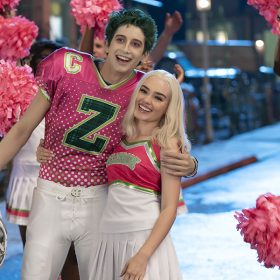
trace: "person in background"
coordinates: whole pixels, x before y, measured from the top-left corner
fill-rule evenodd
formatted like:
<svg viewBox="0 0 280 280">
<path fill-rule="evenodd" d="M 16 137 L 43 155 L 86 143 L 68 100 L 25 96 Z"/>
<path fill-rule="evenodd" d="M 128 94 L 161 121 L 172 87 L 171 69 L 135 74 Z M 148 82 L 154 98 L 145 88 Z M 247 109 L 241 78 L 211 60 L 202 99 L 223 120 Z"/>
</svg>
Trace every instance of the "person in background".
<svg viewBox="0 0 280 280">
<path fill-rule="evenodd" d="M 7 247 L 7 233 L 6 228 L 3 222 L 2 217 L 0 212 L 0 266 L 3 264 L 6 253 Z M 2 17 L 6 19 L 8 19 L 12 18 L 16 16 L 16 9 L 12 8 L 14 7 L 13 4 L 8 2 L 1 5 L 2 6 L 0 10 L 0 17 Z M 35 159 L 35 156 L 34 158 L 34 164 L 38 166 L 38 164 Z M 2 135 L 0 135 L 0 143 L 2 139 Z M 6 57 L 1 57 L 0 59 L 6 59 Z M 34 146 L 34 150 L 37 144 L 37 142 Z M 20 236 L 23 238 L 24 238 L 22 235 Z M 8 168 L 9 170 L 11 169 L 9 168 Z M 18 210 L 16 209 L 15 209 L 16 211 Z"/>
<path fill-rule="evenodd" d="M 146 73 L 154 69 L 155 66 L 162 58 L 175 33 L 180 29 L 183 23 L 182 16 L 179 11 L 175 11 L 173 14 L 167 13 L 165 20 L 164 29 L 159 38 L 154 49 L 148 55 L 143 58 L 141 62 L 137 67 L 137 69 Z M 185 76 L 183 68 L 178 64 L 174 64 L 174 73 L 176 77 L 180 84 L 184 82 Z"/>
<path fill-rule="evenodd" d="M 97 37 L 97 39 L 96 37 L 93 43 L 93 56 L 96 58 L 105 59 L 107 55 L 105 49 L 105 41 Z"/>
<path fill-rule="evenodd" d="M 79 50 L 80 50 L 89 54 L 93 55 L 93 57 L 101 59 L 105 59 L 107 57 L 106 48 L 106 44 L 104 39 L 98 37 L 94 37 L 94 30 L 95 29 L 86 27 L 79 46 Z"/>
<path fill-rule="evenodd" d="M 280 38 L 278 38 L 277 41 L 276 50 L 275 48 L 274 64 L 273 68 L 275 75 L 276 73 L 279 77 L 280 75 Z M 280 22 L 280 19 L 279 20 Z"/>
<path fill-rule="evenodd" d="M 44 135 L 45 125 L 43 120 L 33 132 L 25 145 L 24 145 L 13 159 L 12 169 L 9 181 L 6 202 L 6 212 L 7 220 L 11 223 L 17 224 L 19 227 L 20 234 L 24 248 L 26 240 L 26 233 L 32 201 L 33 191 L 37 184 L 40 166 L 36 160 L 36 149 L 40 140 Z M 54 51 L 64 46 L 53 41 L 45 39 L 42 39 L 35 42 L 30 49 L 30 55 L 22 60 L 21 63 L 30 65 L 34 74 L 35 74 L 39 63 Z M 73 245 L 71 245 L 66 261 L 61 273 L 62 279 L 78 280 L 79 278 L 77 263 Z"/>
<path fill-rule="evenodd" d="M 200 107 L 201 109 L 199 98 L 198 100 L 197 94 L 194 87 L 191 83 L 182 83 L 181 86 L 185 102 L 185 108 L 186 106 L 185 115 L 185 127 L 189 136 L 189 138 L 197 142 L 198 142 L 199 138 L 200 128 L 199 121 Z"/>
<path fill-rule="evenodd" d="M 145 66 L 146 68 L 148 63 L 150 69 L 153 69 L 155 64 L 156 64 L 160 61 L 164 54 L 174 35 L 181 27 L 183 23 L 182 15 L 181 15 L 179 11 L 175 11 L 173 14 L 167 13 L 166 16 L 165 20 L 164 29 L 163 31 L 159 37 L 155 47 L 141 62 L 137 69 L 142 70 L 142 66 L 145 70 Z M 146 71 L 144 70 L 144 72 L 148 72 Z"/>
<path fill-rule="evenodd" d="M 274 56 L 274 65 L 273 69 L 276 75 L 280 76 L 280 38 L 278 38 L 277 41 L 277 43 Z M 278 14 L 276 19 L 280 24 L 280 7 L 278 10 Z"/>
</svg>

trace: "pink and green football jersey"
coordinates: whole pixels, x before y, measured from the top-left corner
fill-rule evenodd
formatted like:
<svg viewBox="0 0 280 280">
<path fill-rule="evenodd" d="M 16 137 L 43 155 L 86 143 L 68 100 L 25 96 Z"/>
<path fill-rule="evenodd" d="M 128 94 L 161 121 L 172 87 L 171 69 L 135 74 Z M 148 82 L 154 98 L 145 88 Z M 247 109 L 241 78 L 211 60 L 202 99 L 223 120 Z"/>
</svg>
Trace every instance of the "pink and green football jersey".
<svg viewBox="0 0 280 280">
<path fill-rule="evenodd" d="M 42 61 L 37 72 L 37 80 L 40 86 L 40 92 L 51 102 L 51 106 L 45 117 L 46 126 L 44 147 L 52 150 L 56 156 L 48 163 L 41 165 L 39 177 L 43 179 L 59 183 L 65 186 L 92 186 L 107 183 L 106 166 L 106 161 L 120 141 L 121 133 L 120 124 L 129 103 L 132 92 L 143 73 L 135 71 L 125 81 L 112 85 L 107 85 L 103 80 L 91 56 L 72 49 L 62 48 L 53 53 L 49 57 Z"/>
</svg>

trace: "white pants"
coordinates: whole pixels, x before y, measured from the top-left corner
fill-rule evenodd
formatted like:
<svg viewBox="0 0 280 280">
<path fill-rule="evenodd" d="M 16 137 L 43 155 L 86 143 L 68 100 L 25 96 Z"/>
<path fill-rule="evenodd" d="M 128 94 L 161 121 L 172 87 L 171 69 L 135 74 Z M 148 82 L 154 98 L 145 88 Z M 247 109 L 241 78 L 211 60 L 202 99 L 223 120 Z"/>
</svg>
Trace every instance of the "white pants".
<svg viewBox="0 0 280 280">
<path fill-rule="evenodd" d="M 75 250 L 79 268 L 80 280 L 89 280 L 89 262 L 91 255 L 96 253 L 93 247 L 93 240 L 97 237 L 100 218 L 106 201 L 108 188 L 104 185 L 87 188 L 82 188 L 78 187 L 72 188 L 66 187 L 46 180 L 38 179 L 38 186 L 34 191 L 29 223 L 27 229 L 27 238 L 23 257 L 22 280 L 57 280 L 62 268 L 72 241 L 74 242 Z"/>
</svg>

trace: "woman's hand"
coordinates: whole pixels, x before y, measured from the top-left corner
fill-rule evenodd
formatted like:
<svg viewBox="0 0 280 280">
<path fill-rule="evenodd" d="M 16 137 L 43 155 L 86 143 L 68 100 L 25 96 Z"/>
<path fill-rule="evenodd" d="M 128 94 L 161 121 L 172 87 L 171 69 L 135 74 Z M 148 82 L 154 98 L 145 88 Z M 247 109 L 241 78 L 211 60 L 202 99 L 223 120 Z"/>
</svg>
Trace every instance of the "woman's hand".
<svg viewBox="0 0 280 280">
<path fill-rule="evenodd" d="M 53 152 L 50 150 L 43 147 L 44 141 L 44 139 L 41 139 L 40 142 L 39 146 L 37 147 L 36 154 L 36 158 L 39 163 L 46 163 L 51 160 L 54 156 Z"/>
<path fill-rule="evenodd" d="M 148 262 L 148 257 L 140 252 L 139 252 L 129 260 L 124 267 L 121 273 L 120 278 L 121 276 L 123 280 L 143 280 L 145 275 Z"/>
</svg>

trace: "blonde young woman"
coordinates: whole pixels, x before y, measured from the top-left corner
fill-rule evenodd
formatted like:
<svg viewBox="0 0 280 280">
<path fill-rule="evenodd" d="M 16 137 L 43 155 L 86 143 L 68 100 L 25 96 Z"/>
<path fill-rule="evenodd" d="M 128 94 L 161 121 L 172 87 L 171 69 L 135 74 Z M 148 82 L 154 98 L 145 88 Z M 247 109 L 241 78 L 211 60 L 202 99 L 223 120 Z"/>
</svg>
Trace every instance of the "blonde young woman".
<svg viewBox="0 0 280 280">
<path fill-rule="evenodd" d="M 107 162 L 107 171 L 109 183 L 109 194 L 100 224 L 100 239 L 95 244 L 97 254 L 91 262 L 92 268 L 91 279 L 100 280 L 116 279 L 133 280 L 175 280 L 182 279 L 175 251 L 169 233 L 175 219 L 180 191 L 180 177 L 170 175 L 164 167 L 160 167 L 160 152 L 166 150 L 177 152 L 182 149 L 190 150 L 190 144 L 184 131 L 183 116 L 183 101 L 182 93 L 179 83 L 174 76 L 164 70 L 156 70 L 148 73 L 142 78 L 134 92 L 122 124 L 124 137 Z"/>
</svg>

